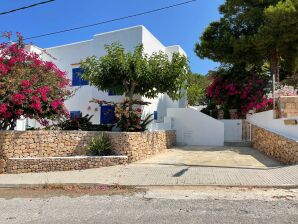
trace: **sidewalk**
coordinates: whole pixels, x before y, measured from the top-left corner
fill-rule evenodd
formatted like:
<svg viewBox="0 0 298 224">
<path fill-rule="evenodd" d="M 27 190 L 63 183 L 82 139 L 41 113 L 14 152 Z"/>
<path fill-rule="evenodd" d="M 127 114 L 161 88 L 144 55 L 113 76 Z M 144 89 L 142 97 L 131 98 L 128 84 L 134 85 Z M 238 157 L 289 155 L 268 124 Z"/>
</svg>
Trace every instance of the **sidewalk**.
<svg viewBox="0 0 298 224">
<path fill-rule="evenodd" d="M 44 184 L 54 184 L 79 183 L 132 185 L 145 186 L 158 186 L 177 185 L 184 186 L 207 185 L 234 186 L 277 187 L 298 187 L 298 165 L 285 167 L 268 169 L 234 168 L 210 167 L 186 166 L 156 165 L 130 164 L 132 165 L 108 167 L 78 171 L 72 171 L 41 173 L 13 174 L 4 174 L 0 175 L 0 187 L 11 185 Z"/>
<path fill-rule="evenodd" d="M 0 186 L 30 184 L 63 184 L 72 183 L 81 184 L 85 183 L 92 184 L 112 184 L 127 185 L 150 186 L 166 186 L 170 185 L 185 186 L 214 185 L 226 186 L 285 187 L 293 187 L 298 186 L 298 165 L 290 166 L 283 166 L 279 163 L 262 154 L 255 149 L 244 147 L 213 147 L 193 146 L 191 147 L 182 147 L 171 149 L 164 153 L 156 155 L 148 159 L 131 164 L 85 170 L 43 173 L 5 174 L 0 174 Z"/>
</svg>

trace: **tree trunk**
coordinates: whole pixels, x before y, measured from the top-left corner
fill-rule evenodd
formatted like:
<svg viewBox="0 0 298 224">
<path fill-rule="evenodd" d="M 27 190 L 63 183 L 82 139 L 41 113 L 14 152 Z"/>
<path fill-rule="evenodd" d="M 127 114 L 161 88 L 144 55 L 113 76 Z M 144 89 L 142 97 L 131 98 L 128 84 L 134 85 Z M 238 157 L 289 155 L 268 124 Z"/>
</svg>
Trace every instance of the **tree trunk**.
<svg viewBox="0 0 298 224">
<path fill-rule="evenodd" d="M 137 83 L 133 82 L 130 87 L 130 89 L 128 93 L 128 97 L 129 103 L 128 101 L 129 105 L 129 109 L 130 111 L 132 110 L 133 100 L 134 92 L 136 84 Z"/>
<path fill-rule="evenodd" d="M 272 78 L 272 87 L 273 101 L 273 105 L 274 117 L 272 118 L 276 118 L 276 114 L 275 110 L 276 108 L 276 104 L 275 91 L 276 83 L 279 83 L 280 79 L 280 74 L 279 70 L 280 64 L 280 59 L 278 51 L 278 49 L 274 49 L 271 54 L 270 70 Z"/>
<path fill-rule="evenodd" d="M 274 49 L 271 54 L 271 59 L 270 68 L 272 77 L 275 77 L 275 80 L 278 84 L 280 80 L 280 73 L 279 69 L 280 65 L 280 58 L 279 54 L 278 49 Z"/>
</svg>

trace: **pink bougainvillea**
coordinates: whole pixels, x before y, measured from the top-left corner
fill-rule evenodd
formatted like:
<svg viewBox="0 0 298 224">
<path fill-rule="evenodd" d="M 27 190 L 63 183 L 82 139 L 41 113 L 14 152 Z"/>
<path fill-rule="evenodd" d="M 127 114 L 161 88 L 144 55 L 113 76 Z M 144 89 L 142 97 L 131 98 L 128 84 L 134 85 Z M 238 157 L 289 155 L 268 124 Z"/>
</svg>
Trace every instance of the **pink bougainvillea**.
<svg viewBox="0 0 298 224">
<path fill-rule="evenodd" d="M 230 109 L 238 109 L 240 113 L 244 116 L 249 110 L 254 109 L 258 111 L 266 110 L 272 108 L 273 104 L 273 100 L 266 98 L 266 82 L 256 76 L 253 75 L 247 79 L 240 79 L 236 80 L 232 78 L 220 77 L 214 77 L 213 81 L 207 90 L 207 95 L 215 104 L 220 105 L 226 107 Z"/>
<path fill-rule="evenodd" d="M 21 116 L 35 119 L 39 121 L 43 124 L 47 124 L 46 119 L 55 119 L 62 116 L 67 116 L 68 114 L 63 102 L 71 93 L 68 88 L 69 82 L 64 71 L 60 71 L 54 63 L 43 61 L 38 54 L 26 50 L 26 47 L 23 43 L 21 35 L 17 33 L 18 37 L 18 41 L 14 43 L 9 42 L 0 44 L 0 130 L 11 129 L 15 127 L 16 122 Z M 11 34 L 6 32 L 5 36 L 10 38 Z"/>
</svg>

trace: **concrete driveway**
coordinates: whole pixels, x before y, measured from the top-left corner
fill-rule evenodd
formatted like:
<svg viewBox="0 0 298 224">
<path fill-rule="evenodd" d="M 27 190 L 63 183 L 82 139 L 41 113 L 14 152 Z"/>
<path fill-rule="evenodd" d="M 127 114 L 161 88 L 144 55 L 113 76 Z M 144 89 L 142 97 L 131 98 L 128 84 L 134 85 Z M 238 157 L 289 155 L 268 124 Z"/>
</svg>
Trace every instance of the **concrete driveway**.
<svg viewBox="0 0 298 224">
<path fill-rule="evenodd" d="M 269 168 L 282 166 L 279 162 L 268 157 L 255 149 L 248 147 L 218 147 L 196 146 L 185 146 L 183 147 L 178 147 L 168 150 L 164 153 L 157 155 L 145 160 L 137 162 L 137 164 L 150 165 L 174 165 L 210 167 L 219 167 L 242 168 Z"/>
</svg>

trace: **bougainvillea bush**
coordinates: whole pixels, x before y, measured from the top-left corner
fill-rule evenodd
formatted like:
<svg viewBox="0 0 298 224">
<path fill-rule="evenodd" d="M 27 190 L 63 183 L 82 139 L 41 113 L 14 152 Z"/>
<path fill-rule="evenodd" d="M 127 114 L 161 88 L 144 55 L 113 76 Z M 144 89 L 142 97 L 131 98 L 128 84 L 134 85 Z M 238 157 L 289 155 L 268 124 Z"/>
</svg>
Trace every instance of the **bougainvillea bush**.
<svg viewBox="0 0 298 224">
<path fill-rule="evenodd" d="M 268 90 L 268 80 L 264 77 L 260 76 L 255 73 L 248 73 L 244 75 L 240 74 L 229 75 L 221 75 L 217 73 L 212 76 L 213 81 L 207 90 L 207 96 L 212 103 L 226 109 L 237 109 L 240 115 L 240 116 L 244 116 L 248 111 L 253 109 L 258 112 L 271 109 L 273 105 L 273 100 L 266 97 Z"/>
<path fill-rule="evenodd" d="M 104 105 L 111 105 L 115 107 L 115 118 L 114 125 L 122 131 L 125 132 L 143 132 L 147 130 L 147 126 L 152 122 L 152 114 L 149 114 L 144 117 L 142 117 L 143 112 L 141 106 L 146 105 L 149 103 L 143 101 L 132 99 L 134 100 L 124 99 L 124 101 L 119 103 L 109 102 L 102 100 L 94 99 L 90 102 L 96 103 L 101 106 Z"/>
<path fill-rule="evenodd" d="M 69 82 L 64 71 L 59 70 L 52 62 L 43 61 L 38 54 L 26 50 L 26 47 L 22 40 L 22 37 L 18 33 L 18 40 L 16 43 L 6 42 L 0 44 L 0 130 L 15 129 L 17 119 L 22 118 L 20 117 L 35 119 L 43 125 L 46 125 L 48 119 L 56 119 L 68 115 L 68 113 L 63 102 L 72 94 L 68 88 Z"/>
</svg>

